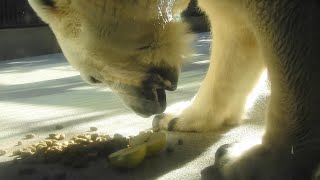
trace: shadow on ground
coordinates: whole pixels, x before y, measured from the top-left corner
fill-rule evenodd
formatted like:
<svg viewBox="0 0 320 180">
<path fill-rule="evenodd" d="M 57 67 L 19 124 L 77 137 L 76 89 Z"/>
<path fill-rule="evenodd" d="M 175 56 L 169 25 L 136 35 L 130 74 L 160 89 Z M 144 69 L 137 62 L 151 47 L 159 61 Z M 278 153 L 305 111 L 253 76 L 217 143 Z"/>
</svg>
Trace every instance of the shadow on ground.
<svg viewBox="0 0 320 180">
<path fill-rule="evenodd" d="M 120 170 L 109 167 L 106 159 L 102 159 L 99 161 L 91 163 L 88 167 L 79 169 L 68 167 L 58 164 L 31 164 L 23 161 L 14 163 L 14 161 L 0 163 L 0 179 L 7 180 L 33 180 L 56 179 L 85 180 L 93 179 L 97 180 L 114 179 L 135 179 L 139 180 L 148 179 L 155 179 L 179 168 L 192 161 L 198 157 L 211 146 L 220 139 L 219 135 L 210 133 L 208 134 L 186 133 L 169 133 L 168 136 L 169 142 L 169 146 L 173 148 L 173 152 L 169 152 L 164 149 L 164 151 L 158 155 L 153 157 L 147 158 L 143 164 L 136 169 L 126 170 Z M 183 144 L 181 145 L 176 144 L 179 139 L 183 139 Z"/>
</svg>

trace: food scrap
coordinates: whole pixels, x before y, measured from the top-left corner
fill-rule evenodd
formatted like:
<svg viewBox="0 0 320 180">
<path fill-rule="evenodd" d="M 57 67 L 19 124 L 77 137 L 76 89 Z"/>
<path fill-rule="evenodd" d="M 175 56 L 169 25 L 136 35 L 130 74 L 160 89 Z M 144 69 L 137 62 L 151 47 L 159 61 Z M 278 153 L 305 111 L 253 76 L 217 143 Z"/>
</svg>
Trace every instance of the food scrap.
<svg viewBox="0 0 320 180">
<path fill-rule="evenodd" d="M 35 134 L 27 134 L 25 137 L 25 139 L 33 139 L 35 136 Z"/>
<path fill-rule="evenodd" d="M 0 156 L 2 156 L 6 155 L 7 151 L 5 150 L 0 150 Z"/>
<path fill-rule="evenodd" d="M 126 168 L 132 168 L 136 167 L 142 163 L 146 156 L 152 156 L 158 153 L 163 149 L 166 144 L 166 134 L 162 132 L 156 132 L 148 131 L 146 132 L 142 132 L 137 136 L 131 137 L 129 140 L 129 147 L 126 148 L 116 152 L 110 155 L 109 158 L 110 163 L 115 167 Z"/>
</svg>

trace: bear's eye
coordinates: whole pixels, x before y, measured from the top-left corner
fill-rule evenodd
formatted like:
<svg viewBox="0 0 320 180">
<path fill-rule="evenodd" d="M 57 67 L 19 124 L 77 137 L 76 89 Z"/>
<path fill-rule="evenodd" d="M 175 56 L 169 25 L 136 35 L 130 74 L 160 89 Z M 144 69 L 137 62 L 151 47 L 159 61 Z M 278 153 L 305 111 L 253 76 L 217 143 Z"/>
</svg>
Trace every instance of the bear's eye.
<svg viewBox="0 0 320 180">
<path fill-rule="evenodd" d="M 144 50 L 152 48 L 151 42 L 150 44 L 139 47 L 137 50 Z"/>
<path fill-rule="evenodd" d="M 144 46 L 137 49 L 139 50 L 143 50 L 148 49 L 152 46 L 148 45 L 146 46 Z"/>
<path fill-rule="evenodd" d="M 54 7 L 55 5 L 55 0 L 42 0 L 42 3 L 47 6 Z"/>
</svg>

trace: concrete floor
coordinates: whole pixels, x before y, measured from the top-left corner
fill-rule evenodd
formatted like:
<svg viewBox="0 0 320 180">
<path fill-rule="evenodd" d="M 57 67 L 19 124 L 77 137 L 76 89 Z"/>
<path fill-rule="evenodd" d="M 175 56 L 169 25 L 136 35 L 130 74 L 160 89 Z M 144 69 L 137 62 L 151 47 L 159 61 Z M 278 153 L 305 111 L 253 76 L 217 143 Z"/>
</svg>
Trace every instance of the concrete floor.
<svg viewBox="0 0 320 180">
<path fill-rule="evenodd" d="M 32 140 L 22 140 L 24 144 L 29 144 L 45 138 L 50 133 L 57 132 L 54 128 L 58 123 L 66 127 L 58 132 L 66 133 L 67 137 L 87 131 L 89 127 L 94 126 L 99 128 L 98 132 L 112 134 L 119 133 L 126 136 L 135 135 L 140 131 L 150 128 L 152 123 L 152 117 L 148 119 L 141 118 L 125 107 L 114 93 L 106 88 L 86 85 L 81 79 L 79 75 L 66 61 L 62 54 L 44 56 L 0 62 L 0 149 L 8 150 L 8 155 L 0 158 L 0 180 L 7 180 L 12 179 L 19 180 L 30 179 L 34 180 L 46 178 L 57 179 L 54 175 L 62 171 L 67 172 L 66 179 L 82 180 L 89 179 L 166 179 L 170 180 L 175 179 L 200 179 L 200 171 L 214 163 L 214 154 L 217 148 L 224 144 L 237 141 L 250 142 L 257 140 L 262 134 L 263 119 L 262 115 L 269 92 L 265 82 L 265 75 L 260 85 L 249 98 L 247 115 L 242 125 L 223 133 L 176 133 L 172 132 L 168 133 L 169 142 L 173 142 L 179 138 L 184 139 L 184 145 L 176 146 L 173 153 L 163 153 L 158 156 L 146 159 L 144 163 L 136 169 L 124 172 L 119 172 L 107 167 L 103 162 L 90 165 L 87 169 L 75 170 L 56 165 L 47 165 L 36 166 L 37 170 L 35 174 L 19 176 L 18 172 L 21 165 L 11 163 L 10 152 L 17 148 L 16 143 L 29 133 L 34 133 L 37 137 Z M 167 93 L 168 104 L 171 105 L 189 100 L 193 97 L 206 73 L 209 61 L 209 48 L 211 39 L 208 33 L 199 34 L 194 44 L 196 51 L 188 60 L 183 70 L 180 80 L 179 87 L 176 91 Z"/>
</svg>

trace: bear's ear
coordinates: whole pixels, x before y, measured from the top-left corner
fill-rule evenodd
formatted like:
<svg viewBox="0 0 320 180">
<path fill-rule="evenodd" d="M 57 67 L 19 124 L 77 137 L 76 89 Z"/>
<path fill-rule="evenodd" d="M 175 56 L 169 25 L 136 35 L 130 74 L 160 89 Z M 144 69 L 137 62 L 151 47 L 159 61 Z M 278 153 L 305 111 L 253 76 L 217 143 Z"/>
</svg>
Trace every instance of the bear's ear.
<svg viewBox="0 0 320 180">
<path fill-rule="evenodd" d="M 56 1 L 54 0 L 42 0 L 40 1 L 44 4 L 42 5 L 45 5 L 49 7 L 55 7 L 55 5 Z"/>
<path fill-rule="evenodd" d="M 54 12 L 56 9 L 56 1 L 58 0 L 28 0 L 29 3 L 32 8 L 42 20 L 48 23 L 51 21 L 52 17 L 54 17 Z"/>
<path fill-rule="evenodd" d="M 29 3 L 34 9 L 39 7 L 46 8 L 54 8 L 56 4 L 56 1 L 58 0 L 28 0 Z"/>
</svg>

